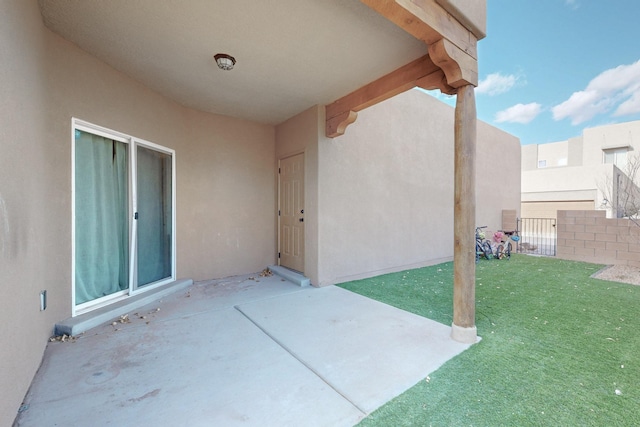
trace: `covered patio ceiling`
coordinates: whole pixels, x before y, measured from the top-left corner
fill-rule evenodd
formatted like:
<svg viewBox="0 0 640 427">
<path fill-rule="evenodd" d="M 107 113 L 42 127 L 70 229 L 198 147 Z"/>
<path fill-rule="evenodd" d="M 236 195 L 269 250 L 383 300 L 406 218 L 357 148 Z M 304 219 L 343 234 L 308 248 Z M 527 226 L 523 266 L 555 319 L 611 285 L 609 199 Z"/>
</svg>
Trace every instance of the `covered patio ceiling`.
<svg viewBox="0 0 640 427">
<path fill-rule="evenodd" d="M 326 104 L 426 54 L 427 46 L 362 2 L 355 0 L 284 0 L 272 1 L 228 0 L 191 0 L 184 2 L 140 0 L 133 3 L 127 0 L 39 0 L 44 22 L 47 27 L 91 54 L 152 89 L 185 106 L 203 111 L 231 116 L 267 124 L 278 124 L 316 104 Z M 238 62 L 232 71 L 218 70 L 213 56 L 218 53 L 226 53 L 235 57 Z"/>
</svg>

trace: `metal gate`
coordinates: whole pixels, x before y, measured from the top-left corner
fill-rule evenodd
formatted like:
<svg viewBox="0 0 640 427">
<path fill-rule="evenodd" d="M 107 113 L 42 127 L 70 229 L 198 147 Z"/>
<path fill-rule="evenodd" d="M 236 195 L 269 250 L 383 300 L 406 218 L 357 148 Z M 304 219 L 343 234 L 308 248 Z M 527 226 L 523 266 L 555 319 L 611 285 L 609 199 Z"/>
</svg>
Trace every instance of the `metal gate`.
<svg viewBox="0 0 640 427">
<path fill-rule="evenodd" d="M 556 227 L 556 218 L 518 218 L 518 227 L 520 238 L 520 243 L 517 251 L 521 253 L 551 256 L 556 256 L 556 242 L 557 238 Z"/>
</svg>

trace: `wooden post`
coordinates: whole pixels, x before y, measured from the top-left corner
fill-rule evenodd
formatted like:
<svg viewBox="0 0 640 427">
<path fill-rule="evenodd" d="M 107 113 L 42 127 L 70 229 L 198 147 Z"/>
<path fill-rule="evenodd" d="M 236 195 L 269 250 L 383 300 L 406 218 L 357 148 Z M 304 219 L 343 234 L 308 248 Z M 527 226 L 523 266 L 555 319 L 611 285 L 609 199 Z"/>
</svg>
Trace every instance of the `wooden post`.
<svg viewBox="0 0 640 427">
<path fill-rule="evenodd" d="M 454 224 L 454 274 L 452 338 L 457 341 L 467 343 L 475 343 L 477 339 L 477 330 L 475 324 L 475 210 L 476 203 L 475 186 L 476 140 L 476 111 L 474 89 L 474 85 L 465 85 L 458 88 L 455 112 L 455 129 L 454 133 L 455 143 Z"/>
</svg>

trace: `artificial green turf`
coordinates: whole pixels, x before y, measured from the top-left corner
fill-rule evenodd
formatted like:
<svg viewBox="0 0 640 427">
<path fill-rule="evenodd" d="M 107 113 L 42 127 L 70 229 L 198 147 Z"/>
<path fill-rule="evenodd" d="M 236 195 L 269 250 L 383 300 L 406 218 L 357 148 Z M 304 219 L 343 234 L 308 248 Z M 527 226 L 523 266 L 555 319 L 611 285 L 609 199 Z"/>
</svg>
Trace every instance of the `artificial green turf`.
<svg viewBox="0 0 640 427">
<path fill-rule="evenodd" d="M 362 426 L 640 426 L 640 287 L 589 278 L 602 266 L 554 259 L 519 255 L 507 260 L 481 260 L 476 269 L 476 324 L 482 341 L 448 362 L 438 370 L 406 392 L 377 410 L 361 422 Z M 347 289 L 448 325 L 452 323 L 452 297 L 453 263 L 380 276 L 339 285 Z"/>
</svg>

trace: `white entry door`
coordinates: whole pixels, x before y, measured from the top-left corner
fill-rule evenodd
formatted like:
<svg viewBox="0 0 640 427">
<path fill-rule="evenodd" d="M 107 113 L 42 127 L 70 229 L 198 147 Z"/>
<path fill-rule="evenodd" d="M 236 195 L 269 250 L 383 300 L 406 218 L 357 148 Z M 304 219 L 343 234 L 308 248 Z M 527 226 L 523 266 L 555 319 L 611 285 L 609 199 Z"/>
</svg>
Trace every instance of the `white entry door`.
<svg viewBox="0 0 640 427">
<path fill-rule="evenodd" d="M 304 154 L 300 154 L 280 160 L 279 171 L 279 265 L 304 273 Z"/>
</svg>

